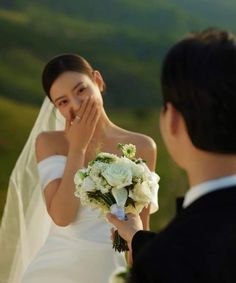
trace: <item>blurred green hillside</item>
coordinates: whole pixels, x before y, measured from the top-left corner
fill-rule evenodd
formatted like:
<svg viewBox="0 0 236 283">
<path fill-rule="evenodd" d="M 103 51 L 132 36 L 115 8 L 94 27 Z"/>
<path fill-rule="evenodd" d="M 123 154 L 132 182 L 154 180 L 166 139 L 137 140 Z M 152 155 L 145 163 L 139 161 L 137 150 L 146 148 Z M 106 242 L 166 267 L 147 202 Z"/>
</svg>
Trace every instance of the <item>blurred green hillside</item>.
<svg viewBox="0 0 236 283">
<path fill-rule="evenodd" d="M 232 0 L 164 0 L 104 0 L 94 1 L 90 0 L 84 1 L 70 0 L 66 1 L 58 0 L 34 0 L 30 1 L 22 0 L 2 0 L 0 4 L 0 92 L 2 96 L 33 104 L 40 104 L 42 92 L 40 82 L 41 72 L 44 64 L 53 56 L 59 53 L 70 52 L 79 53 L 89 60 L 95 68 L 100 69 L 107 83 L 109 94 L 106 102 L 109 107 L 116 108 L 146 108 L 160 105 L 159 84 L 160 65 L 166 51 L 175 41 L 189 31 L 209 26 L 218 26 L 235 31 L 236 23 L 236 2 Z"/>
<path fill-rule="evenodd" d="M 15 162 L 26 140 L 43 98 L 43 93 L 41 87 L 41 76 L 42 68 L 49 59 L 59 53 L 72 52 L 80 54 L 89 60 L 95 69 L 99 69 L 103 75 L 108 89 L 105 98 L 106 109 L 117 124 L 128 129 L 145 133 L 153 137 L 158 145 L 158 160 L 157 171 L 161 175 L 160 200 L 160 210 L 152 219 L 152 228 L 158 229 L 166 225 L 175 213 L 174 199 L 177 193 L 182 194 L 187 186 L 185 176 L 173 163 L 168 156 L 161 141 L 158 128 L 158 110 L 161 103 L 159 79 L 160 75 L 160 68 L 164 55 L 170 46 L 189 31 L 214 26 L 228 29 L 236 33 L 236 2 L 232 0 L 144 0 L 89 0 L 85 1 L 69 0 L 65 1 L 61 0 L 1 0 L 0 5 L 0 143 L 0 215 L 4 204 L 8 179 Z"/>
</svg>

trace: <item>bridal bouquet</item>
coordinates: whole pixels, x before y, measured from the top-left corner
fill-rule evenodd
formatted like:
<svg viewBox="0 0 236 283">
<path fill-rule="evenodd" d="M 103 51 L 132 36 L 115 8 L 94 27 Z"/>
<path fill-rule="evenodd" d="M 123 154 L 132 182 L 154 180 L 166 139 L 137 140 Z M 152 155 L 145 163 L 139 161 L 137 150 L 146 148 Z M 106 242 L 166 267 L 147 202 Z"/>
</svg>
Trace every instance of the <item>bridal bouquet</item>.
<svg viewBox="0 0 236 283">
<path fill-rule="evenodd" d="M 157 197 L 159 176 L 155 173 L 150 171 L 144 161 L 140 158 L 135 158 L 136 148 L 133 144 L 118 144 L 118 146 L 122 152 L 122 156 L 120 157 L 114 154 L 103 152 L 99 153 L 94 160 L 90 161 L 87 168 L 80 169 L 75 175 L 74 181 L 76 186 L 75 192 L 75 196 L 79 197 L 82 205 L 86 205 L 92 208 L 99 208 L 104 215 L 109 212 L 114 213 L 120 220 L 125 220 L 125 213 L 132 213 L 136 214 L 141 212 L 143 208 L 154 202 L 157 207 Z M 127 242 L 119 236 L 118 232 L 115 231 L 113 244 L 113 248 L 119 252 L 128 250 Z"/>
</svg>

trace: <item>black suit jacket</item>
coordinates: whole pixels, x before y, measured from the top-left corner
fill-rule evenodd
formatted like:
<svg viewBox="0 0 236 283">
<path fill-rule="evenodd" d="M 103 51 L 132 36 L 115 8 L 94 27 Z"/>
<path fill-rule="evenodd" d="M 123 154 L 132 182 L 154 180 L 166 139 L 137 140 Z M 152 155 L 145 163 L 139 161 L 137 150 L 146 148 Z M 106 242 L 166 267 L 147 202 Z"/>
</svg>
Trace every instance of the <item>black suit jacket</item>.
<svg viewBox="0 0 236 283">
<path fill-rule="evenodd" d="M 236 282 L 236 185 L 235 187 L 219 190 L 205 195 L 198 199 L 188 207 L 179 212 L 175 219 L 171 222 L 167 228 L 158 234 L 150 232 L 140 231 L 135 234 L 132 243 L 132 247 L 134 263 L 131 274 L 131 282 L 135 283 L 162 282 L 168 283 L 203 282 L 213 283 L 224 282 Z"/>
</svg>

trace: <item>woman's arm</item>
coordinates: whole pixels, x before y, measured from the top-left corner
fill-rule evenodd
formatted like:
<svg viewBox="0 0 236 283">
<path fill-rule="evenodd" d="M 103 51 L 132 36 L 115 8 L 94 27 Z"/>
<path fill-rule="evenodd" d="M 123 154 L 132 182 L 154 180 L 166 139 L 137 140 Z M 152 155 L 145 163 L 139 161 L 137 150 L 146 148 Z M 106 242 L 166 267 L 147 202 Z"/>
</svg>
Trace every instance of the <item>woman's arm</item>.
<svg viewBox="0 0 236 283">
<path fill-rule="evenodd" d="M 44 189 L 44 193 L 47 210 L 52 219 L 57 225 L 61 226 L 65 226 L 72 222 L 76 215 L 79 205 L 79 199 L 74 196 L 74 191 L 75 187 L 74 182 L 74 176 L 77 170 L 84 166 L 84 152 L 75 152 L 69 151 L 65 168 L 63 175 L 61 179 L 56 179 L 50 182 Z M 38 136 L 36 143 L 36 152 L 37 160 L 40 161 L 43 159 L 55 154 L 52 147 L 51 151 L 47 149 L 50 143 L 50 138 L 48 133 L 43 133 Z M 45 152 L 49 152 L 47 156 L 45 156 Z"/>
<path fill-rule="evenodd" d="M 84 164 L 86 149 L 95 129 L 100 113 L 100 109 L 97 107 L 95 102 L 90 99 L 88 101 L 83 103 L 77 114 L 81 117 L 80 121 L 74 120 L 71 125 L 71 121 L 67 121 L 65 133 L 68 141 L 69 147 L 66 165 L 62 178 L 54 180 L 47 185 L 44 191 L 47 208 L 49 214 L 55 223 L 60 226 L 67 226 L 75 219 L 79 206 L 79 202 L 78 198 L 74 196 L 75 185 L 74 184 L 74 176 L 78 169 L 83 168 L 85 164 Z M 36 152 L 37 160 L 39 161 L 51 155 L 55 154 L 55 150 L 53 146 L 53 141 L 48 138 L 48 133 L 43 133 L 38 138 L 36 142 Z"/>
</svg>

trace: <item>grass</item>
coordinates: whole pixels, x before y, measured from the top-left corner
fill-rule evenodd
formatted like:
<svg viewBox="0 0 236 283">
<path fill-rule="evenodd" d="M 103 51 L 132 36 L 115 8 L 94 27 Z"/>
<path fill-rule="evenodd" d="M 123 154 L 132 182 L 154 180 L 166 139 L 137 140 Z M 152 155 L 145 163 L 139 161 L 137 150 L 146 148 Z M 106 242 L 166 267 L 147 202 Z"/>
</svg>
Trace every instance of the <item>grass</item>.
<svg viewBox="0 0 236 283">
<path fill-rule="evenodd" d="M 183 172 L 179 170 L 170 158 L 166 151 L 160 136 L 158 124 L 158 110 L 150 110 L 118 110 L 108 111 L 109 116 L 113 122 L 122 127 L 149 135 L 156 141 L 158 147 L 157 166 L 157 172 L 161 177 L 159 195 L 159 202 L 160 208 L 158 212 L 151 216 L 151 230 L 159 230 L 166 226 L 175 214 L 175 197 L 179 194 L 183 194 L 187 186 L 186 178 Z M 0 218 L 2 214 L 5 202 L 8 182 L 9 177 L 19 154 L 22 149 L 36 118 L 39 109 L 35 107 L 13 101 L 0 97 L 0 130 L 1 134 L 0 141 L 0 152 L 1 156 L 0 163 L 1 168 L 0 183 Z"/>
</svg>

